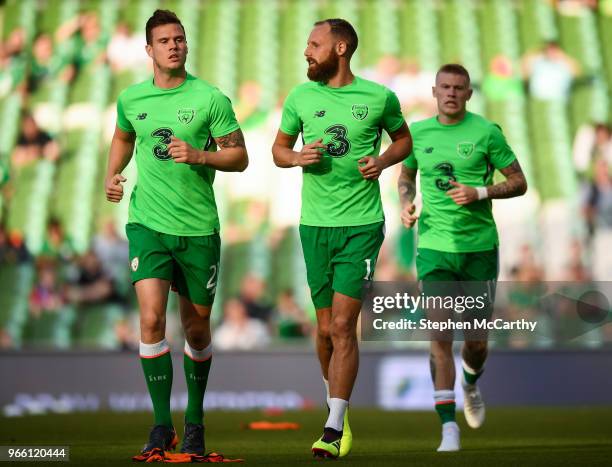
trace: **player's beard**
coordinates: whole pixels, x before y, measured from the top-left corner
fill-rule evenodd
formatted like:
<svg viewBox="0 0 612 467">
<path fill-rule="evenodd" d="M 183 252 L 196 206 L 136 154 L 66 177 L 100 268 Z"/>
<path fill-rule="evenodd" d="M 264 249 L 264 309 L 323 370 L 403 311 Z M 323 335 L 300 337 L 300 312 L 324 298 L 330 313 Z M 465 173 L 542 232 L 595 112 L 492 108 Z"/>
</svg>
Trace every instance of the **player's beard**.
<svg viewBox="0 0 612 467">
<path fill-rule="evenodd" d="M 330 79 L 336 75 L 339 69 L 339 55 L 336 54 L 335 50 L 331 50 L 329 56 L 323 61 L 317 64 L 313 67 L 309 67 L 307 71 L 307 76 L 311 81 L 327 83 Z"/>
</svg>

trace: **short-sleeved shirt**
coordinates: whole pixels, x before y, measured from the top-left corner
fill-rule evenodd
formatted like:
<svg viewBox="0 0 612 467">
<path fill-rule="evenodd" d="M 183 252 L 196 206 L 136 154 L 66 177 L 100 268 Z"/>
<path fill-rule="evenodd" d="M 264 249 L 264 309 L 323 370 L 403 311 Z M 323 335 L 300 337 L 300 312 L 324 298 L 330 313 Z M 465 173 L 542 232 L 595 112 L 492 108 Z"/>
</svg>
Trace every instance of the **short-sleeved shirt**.
<svg viewBox="0 0 612 467">
<path fill-rule="evenodd" d="M 294 88 L 285 101 L 280 129 L 284 134 L 295 135 L 301 133 L 305 145 L 320 139 L 327 146 L 320 163 L 303 169 L 301 224 L 305 225 L 327 227 L 343 227 L 365 225 L 384 220 L 378 181 L 365 180 L 359 171 L 358 161 L 365 156 L 379 156 L 383 130 L 393 132 L 400 128 L 404 122 L 398 99 L 393 92 L 381 85 L 355 76 L 351 84 L 337 88 L 314 82 L 305 83 Z"/>
<path fill-rule="evenodd" d="M 138 223 L 158 232 L 182 236 L 200 236 L 209 235 L 219 230 L 219 223 L 213 187 L 215 170 L 207 166 L 175 163 L 166 149 L 172 135 L 198 149 L 215 150 L 214 138 L 226 135 L 239 128 L 229 99 L 216 88 L 204 81 L 187 74 L 186 80 L 176 88 L 166 89 L 156 87 L 151 79 L 128 88 L 120 94 L 117 104 L 117 125 L 121 130 L 136 133 L 136 158 L 138 179 L 130 200 L 129 222 Z"/>
<path fill-rule="evenodd" d="M 498 246 L 498 235 L 492 212 L 492 204 L 490 199 L 481 200 L 462 206 L 456 204 L 446 192 L 454 187 L 448 182 L 452 180 L 471 187 L 492 185 L 494 170 L 507 167 L 516 159 L 499 126 L 478 115 L 467 112 L 463 120 L 456 124 L 442 125 L 436 117 L 413 123 L 410 128 L 413 139 L 413 151 L 404 162 L 406 167 L 419 170 L 423 205 L 418 224 L 418 247 L 458 253 L 490 250 Z"/>
</svg>

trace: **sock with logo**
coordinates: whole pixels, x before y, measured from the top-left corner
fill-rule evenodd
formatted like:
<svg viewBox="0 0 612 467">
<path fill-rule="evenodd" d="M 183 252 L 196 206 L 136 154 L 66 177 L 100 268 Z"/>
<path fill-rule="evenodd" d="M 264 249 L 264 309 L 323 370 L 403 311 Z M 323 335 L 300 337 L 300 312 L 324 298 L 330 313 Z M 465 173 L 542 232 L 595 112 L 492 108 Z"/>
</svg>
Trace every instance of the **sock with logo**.
<svg viewBox="0 0 612 467">
<path fill-rule="evenodd" d="M 168 427 L 173 427 L 171 416 L 170 405 L 170 400 L 173 372 L 170 351 L 167 341 L 165 339 L 155 344 L 150 344 L 140 343 L 140 358 L 150 396 L 152 401 L 155 420 L 155 425 L 164 425 Z"/>
<path fill-rule="evenodd" d="M 188 394 L 188 400 L 185 415 L 185 423 L 203 424 L 203 401 L 206 389 L 212 358 L 212 344 L 210 344 L 202 350 L 198 350 L 191 348 L 187 342 L 185 342 L 184 357 L 184 370 L 186 379 Z"/>
<path fill-rule="evenodd" d="M 435 409 L 439 416 L 442 424 L 449 422 L 455 422 L 455 410 L 456 406 L 455 401 L 455 394 L 453 390 L 435 390 L 434 393 Z"/>
</svg>

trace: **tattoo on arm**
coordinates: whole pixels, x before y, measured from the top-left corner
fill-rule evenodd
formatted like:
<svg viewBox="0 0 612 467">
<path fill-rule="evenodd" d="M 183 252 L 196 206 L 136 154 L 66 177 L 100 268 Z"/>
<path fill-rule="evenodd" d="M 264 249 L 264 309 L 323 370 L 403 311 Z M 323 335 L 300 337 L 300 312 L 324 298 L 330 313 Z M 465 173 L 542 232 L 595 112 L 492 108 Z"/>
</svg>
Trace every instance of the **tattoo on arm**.
<svg viewBox="0 0 612 467">
<path fill-rule="evenodd" d="M 245 148 L 245 143 L 242 131 L 239 129 L 221 137 L 215 138 L 216 143 L 222 148 L 231 148 L 240 147 Z"/>
<path fill-rule="evenodd" d="M 398 190 L 400 198 L 400 202 L 403 204 L 407 202 L 413 203 L 416 193 L 416 170 L 407 168 L 406 166 L 402 165 L 400 175 L 398 181 Z"/>
<path fill-rule="evenodd" d="M 489 198 L 499 199 L 516 197 L 524 194 L 527 189 L 527 183 L 523 172 L 517 159 L 511 164 L 499 171 L 506 177 L 506 180 L 500 183 L 494 185 L 487 188 Z"/>
</svg>

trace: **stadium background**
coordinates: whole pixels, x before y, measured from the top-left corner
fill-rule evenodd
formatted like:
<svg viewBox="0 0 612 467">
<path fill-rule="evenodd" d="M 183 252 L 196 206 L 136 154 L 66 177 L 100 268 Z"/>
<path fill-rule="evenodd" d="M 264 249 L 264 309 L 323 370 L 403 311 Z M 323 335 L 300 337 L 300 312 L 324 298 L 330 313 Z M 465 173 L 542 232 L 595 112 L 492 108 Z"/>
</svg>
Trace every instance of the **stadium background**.
<svg viewBox="0 0 612 467">
<path fill-rule="evenodd" d="M 356 1 L 210 0 L 136 1 L 9 0 L 0 7 L 2 47 L 0 75 L 0 166 L 1 193 L 0 276 L 0 363 L 2 375 L 19 374 L 20 378 L 7 378 L 0 387 L 0 406 L 5 416 L 72 411 L 136 411 L 149 407 L 136 356 L 138 315 L 129 280 L 124 228 L 130 190 L 118 206 L 105 201 L 103 184 L 109 145 L 114 127 L 116 97 L 124 87 L 147 78 L 150 72 L 144 50 L 144 24 L 156 6 L 175 10 L 185 26 L 189 47 L 187 70 L 221 88 L 232 100 L 245 135 L 251 163 L 245 174 L 218 174 L 215 185 L 222 226 L 222 272 L 213 319 L 219 328 L 229 322 L 226 342 L 220 341 L 206 404 L 212 408 L 305 407 L 321 403 L 324 396 L 312 347 L 313 318 L 296 228 L 299 217 L 300 171 L 276 169 L 269 151 L 280 119 L 282 102 L 291 87 L 305 80 L 304 44 L 314 20 L 340 16 L 354 23 L 361 40 L 352 65 L 358 74 L 386 84 L 396 91 L 409 122 L 432 114 L 430 88 L 436 68 L 446 62 L 462 62 L 471 72 L 475 93 L 468 108 L 499 122 L 518 156 L 531 186 L 526 197 L 494 203 L 501 240 L 501 280 L 536 284 L 542 281 L 608 281 L 612 276 L 612 208 L 609 165 L 612 161 L 610 130 L 612 67 L 612 1 L 482 0 L 360 0 Z M 610 404 L 612 377 L 600 373 L 612 361 L 610 322 L 572 340 L 515 335 L 495 344 L 484 389 L 491 404 Z M 357 405 L 423 409 L 432 406 L 425 342 L 363 342 L 363 362 L 355 396 Z M 377 269 L 377 281 L 404 281 L 414 279 L 414 234 L 400 228 L 395 187 L 398 171 L 389 170 L 381 181 L 388 233 Z M 544 91 L 535 89 L 530 61 L 540 56 L 546 41 L 558 41 L 564 63 L 576 63 L 565 88 L 559 74 Z M 34 117 L 39 144 L 35 151 L 21 151 L 23 121 L 29 112 Z M 169 301 L 168 337 L 177 353 L 182 341 L 176 315 L 176 300 Z M 184 404 L 184 382 L 177 372 L 177 410 Z M 125 171 L 128 189 L 136 182 L 133 163 Z"/>
</svg>

